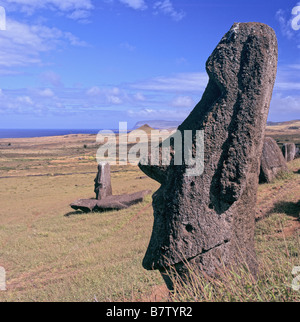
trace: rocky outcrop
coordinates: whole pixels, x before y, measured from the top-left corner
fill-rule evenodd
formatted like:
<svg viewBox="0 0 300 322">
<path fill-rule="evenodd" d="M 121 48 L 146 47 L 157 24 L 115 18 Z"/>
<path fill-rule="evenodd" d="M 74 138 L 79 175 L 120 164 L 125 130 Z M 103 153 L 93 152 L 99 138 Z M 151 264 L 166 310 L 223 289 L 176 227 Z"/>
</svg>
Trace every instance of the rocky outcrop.
<svg viewBox="0 0 300 322">
<path fill-rule="evenodd" d="M 279 147 L 274 139 L 270 137 L 266 137 L 264 141 L 263 152 L 262 154 L 260 175 L 259 179 L 260 183 L 271 183 L 276 177 L 280 173 L 289 171 L 285 160 Z"/>
<path fill-rule="evenodd" d="M 257 264 L 254 246 L 255 208 L 261 157 L 270 102 L 276 76 L 278 52 L 276 35 L 272 29 L 266 25 L 258 23 L 236 23 L 222 39 L 208 60 L 206 65 L 209 78 L 209 82 L 202 99 L 189 116 L 178 128 L 184 138 L 187 131 L 192 131 L 193 135 L 192 155 L 195 155 L 198 131 L 204 130 L 204 173 L 197 176 L 188 175 L 192 167 L 188 161 L 184 160 L 182 165 L 173 165 L 176 154 L 175 147 L 171 140 L 170 165 L 151 165 L 151 155 L 141 160 L 139 166 L 147 175 L 161 183 L 161 188 L 153 195 L 154 223 L 152 236 L 142 265 L 149 270 L 155 269 L 160 270 L 169 288 L 172 289 L 172 283 L 165 273 L 174 270 L 185 280 L 188 275 L 185 262 L 213 276 L 220 267 L 234 265 L 241 262 L 246 263 L 253 274 L 257 273 Z M 182 149 L 179 153 L 186 150 L 184 143 Z"/>
</svg>

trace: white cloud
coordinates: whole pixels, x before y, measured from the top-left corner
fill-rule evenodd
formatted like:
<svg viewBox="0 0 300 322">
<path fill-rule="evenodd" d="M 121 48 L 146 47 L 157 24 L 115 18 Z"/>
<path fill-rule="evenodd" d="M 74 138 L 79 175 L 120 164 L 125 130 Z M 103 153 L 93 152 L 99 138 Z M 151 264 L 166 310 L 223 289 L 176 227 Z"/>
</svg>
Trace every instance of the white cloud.
<svg viewBox="0 0 300 322">
<path fill-rule="evenodd" d="M 143 10 L 147 9 L 147 6 L 144 0 L 118 0 L 122 3 L 125 4 L 131 8 L 137 10 Z"/>
<path fill-rule="evenodd" d="M 147 100 L 146 99 L 145 96 L 141 93 L 137 93 L 133 96 L 134 100 L 135 100 L 139 102 L 143 102 Z"/>
<path fill-rule="evenodd" d="M 112 95 L 108 95 L 107 98 L 107 102 L 115 105 L 118 105 L 123 103 L 122 99 L 120 97 Z"/>
<path fill-rule="evenodd" d="M 41 90 L 37 93 L 42 97 L 54 97 L 55 94 L 54 93 L 51 89 L 47 88 L 43 90 Z"/>
<path fill-rule="evenodd" d="M 63 85 L 60 75 L 59 75 L 53 71 L 46 71 L 40 75 L 40 79 L 43 84 L 50 85 L 56 87 L 62 87 Z"/>
<path fill-rule="evenodd" d="M 102 91 L 101 90 L 98 86 L 93 86 L 93 87 L 87 90 L 86 94 L 89 96 L 97 96 L 101 95 Z"/>
<path fill-rule="evenodd" d="M 296 90 L 300 90 L 300 82 L 276 82 L 275 89 L 275 90 L 280 91 L 287 91 Z"/>
<path fill-rule="evenodd" d="M 91 12 L 87 10 L 76 10 L 74 11 L 68 15 L 66 16 L 69 18 L 73 20 L 76 20 L 83 23 L 88 23 L 91 22 L 87 19 L 90 17 L 91 13 Z"/>
<path fill-rule="evenodd" d="M 107 88 L 101 88 L 97 86 L 92 87 L 86 91 L 86 95 L 90 98 L 90 103 L 95 104 L 100 104 L 98 105 L 104 104 L 111 105 L 118 105 L 123 103 L 124 99 L 128 98 L 127 97 L 126 93 L 118 88 L 119 87 Z"/>
<path fill-rule="evenodd" d="M 77 36 L 74 35 L 70 32 L 64 32 L 63 37 L 68 40 L 71 45 L 77 47 L 88 47 L 88 44 L 84 41 L 80 40 Z"/>
<path fill-rule="evenodd" d="M 274 90 L 275 92 L 290 91 L 288 92 L 295 91 L 299 91 L 300 89 L 300 72 L 299 74 L 300 65 L 298 64 L 289 64 L 291 65 L 279 66 L 275 85 Z"/>
<path fill-rule="evenodd" d="M 153 7 L 155 11 L 155 14 L 161 13 L 166 15 L 170 16 L 173 20 L 178 21 L 182 20 L 186 15 L 183 11 L 176 11 L 171 1 L 169 0 L 161 0 L 163 1 L 159 1 L 155 2 Z"/>
<path fill-rule="evenodd" d="M 151 91 L 162 91 L 172 93 L 177 92 L 181 93 L 186 92 L 186 93 L 190 92 L 194 92 L 198 93 L 204 90 L 208 83 L 208 75 L 205 73 L 180 73 L 182 74 L 177 74 L 171 77 L 159 77 L 151 79 L 147 81 L 143 81 L 128 85 L 131 87 L 137 89 Z"/>
<path fill-rule="evenodd" d="M 294 34 L 292 29 L 291 26 L 291 19 L 289 20 L 287 19 L 285 11 L 281 9 L 280 9 L 276 12 L 276 16 L 275 16 L 280 25 L 281 31 L 283 35 L 290 39 L 292 38 Z"/>
<path fill-rule="evenodd" d="M 2 5 L 9 10 L 14 11 L 20 11 L 30 15 L 34 13 L 39 10 L 45 9 L 47 10 L 58 11 L 67 15 L 69 18 L 77 20 L 82 20 L 84 15 L 85 15 L 84 19 L 86 19 L 88 14 L 94 7 L 91 0 L 42 0 L 44 1 L 38 0 L 3 0 Z"/>
<path fill-rule="evenodd" d="M 270 108 L 270 116 L 272 119 L 283 120 L 287 120 L 298 119 L 300 114 L 300 98 L 299 94 L 300 86 L 300 72 L 299 74 L 300 65 L 296 63 L 296 64 L 283 65 L 279 66 L 272 100 Z"/>
<path fill-rule="evenodd" d="M 288 39 L 294 41 L 297 48 L 300 48 L 300 34 L 298 30 L 294 30 L 292 26 L 293 25 L 293 21 L 296 16 L 292 15 L 290 11 L 286 11 L 281 9 L 279 9 L 276 13 L 275 17 L 278 22 L 279 23 L 282 35 Z M 300 3 L 297 4 L 300 5 Z"/>
<path fill-rule="evenodd" d="M 17 97 L 17 101 L 21 103 L 22 104 L 28 105 L 32 105 L 34 104 L 32 100 L 29 96 L 20 96 L 22 97 Z"/>
<path fill-rule="evenodd" d="M 6 68 L 18 66 L 26 66 L 36 64 L 42 64 L 41 53 L 51 51 L 60 48 L 65 45 L 78 46 L 84 46 L 87 44 L 76 37 L 76 36 L 69 32 L 64 32 L 56 28 L 51 28 L 41 25 L 30 25 L 9 19 L 7 21 L 7 30 L 0 33 L 0 68 L 6 67 Z"/>
<path fill-rule="evenodd" d="M 176 97 L 171 103 L 171 105 L 175 107 L 179 107 L 190 108 L 194 106 L 194 101 L 191 97 L 187 96 L 178 96 L 180 97 Z"/>
<path fill-rule="evenodd" d="M 120 46 L 121 48 L 132 52 L 133 51 L 137 48 L 136 47 L 132 45 L 127 42 L 123 42 L 125 43 L 121 43 Z"/>
<path fill-rule="evenodd" d="M 289 96 L 284 96 L 281 94 L 277 95 L 275 95 L 272 100 L 270 108 L 270 114 L 273 115 L 283 116 L 287 115 L 291 115 L 290 119 L 295 118 L 299 119 L 300 111 L 300 96 L 295 96 L 287 95 Z M 292 115 L 295 115 L 294 118 Z"/>
<path fill-rule="evenodd" d="M 178 120 L 182 121 L 183 120 L 188 116 L 189 112 L 187 111 L 171 111 L 168 109 L 157 109 L 146 108 L 142 109 L 136 110 L 131 109 L 127 110 L 128 117 L 137 118 L 157 120 L 167 119 L 170 120 L 170 115 L 172 119 L 173 120 Z"/>
</svg>

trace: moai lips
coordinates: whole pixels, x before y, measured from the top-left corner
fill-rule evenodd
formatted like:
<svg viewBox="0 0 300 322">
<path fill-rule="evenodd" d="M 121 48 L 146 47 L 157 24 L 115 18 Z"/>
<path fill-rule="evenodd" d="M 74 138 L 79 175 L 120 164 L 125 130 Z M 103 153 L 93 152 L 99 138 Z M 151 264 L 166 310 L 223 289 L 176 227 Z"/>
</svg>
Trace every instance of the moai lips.
<svg viewBox="0 0 300 322">
<path fill-rule="evenodd" d="M 278 50 L 276 35 L 269 26 L 259 23 L 236 23 L 222 39 L 207 61 L 206 67 L 209 78 L 209 82 L 200 102 L 178 129 L 184 138 L 186 129 L 194 132 L 193 143 L 193 152 L 196 147 L 196 131 L 204 130 L 204 173 L 198 176 L 186 175 L 190 167 L 185 161 L 180 165 L 174 165 L 175 150 L 171 143 L 170 166 L 151 165 L 151 155 L 138 165 L 147 175 L 161 183 L 161 188 L 153 195 L 154 223 L 151 240 L 142 265 L 149 270 L 157 269 L 164 273 L 171 264 L 184 279 L 186 273 L 184 262 L 186 261 L 210 275 L 214 275 L 218 267 L 228 266 L 240 262 L 246 263 L 254 276 L 257 270 L 257 266 L 254 243 L 255 207 L 264 135 L 277 70 Z"/>
</svg>

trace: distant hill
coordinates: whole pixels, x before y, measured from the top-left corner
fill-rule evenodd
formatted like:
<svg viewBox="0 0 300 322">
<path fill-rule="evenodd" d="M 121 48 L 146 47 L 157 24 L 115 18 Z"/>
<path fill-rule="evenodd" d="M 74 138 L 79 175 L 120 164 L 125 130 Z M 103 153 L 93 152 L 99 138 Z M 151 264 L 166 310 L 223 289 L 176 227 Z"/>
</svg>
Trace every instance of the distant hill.
<svg viewBox="0 0 300 322">
<path fill-rule="evenodd" d="M 294 121 L 280 122 L 274 123 L 276 122 L 268 122 L 268 124 L 266 130 L 266 136 L 269 136 L 276 140 L 276 141 L 280 147 L 284 144 L 287 143 L 295 143 L 299 148 L 300 144 L 300 120 L 296 120 Z"/>
<path fill-rule="evenodd" d="M 141 130 L 147 133 L 147 134 L 151 134 L 151 130 L 152 131 L 155 129 L 151 127 L 147 124 L 146 124 L 142 126 L 137 129 L 137 130 Z"/>
<path fill-rule="evenodd" d="M 171 129 L 176 128 L 183 122 L 177 121 L 167 121 L 157 120 L 154 120 L 150 121 L 143 121 L 137 122 L 134 128 L 135 129 L 137 129 L 145 125 L 147 125 L 153 129 L 160 129 L 158 130 L 165 129 Z"/>
<path fill-rule="evenodd" d="M 300 122 L 300 118 L 299 120 L 288 121 L 282 122 L 267 122 L 267 126 L 281 126 L 288 125 L 290 126 Z"/>
<path fill-rule="evenodd" d="M 294 130 L 299 131 L 300 129 L 300 120 L 293 120 L 295 121 L 279 122 L 268 122 L 267 125 L 267 130 L 272 131 L 283 131 Z"/>
</svg>

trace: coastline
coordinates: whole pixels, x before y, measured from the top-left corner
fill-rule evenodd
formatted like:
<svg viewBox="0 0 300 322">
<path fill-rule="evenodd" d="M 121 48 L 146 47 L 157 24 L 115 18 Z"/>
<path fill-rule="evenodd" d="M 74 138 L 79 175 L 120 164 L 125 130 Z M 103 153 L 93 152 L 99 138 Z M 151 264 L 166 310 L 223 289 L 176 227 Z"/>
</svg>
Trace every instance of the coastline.
<svg viewBox="0 0 300 322">
<path fill-rule="evenodd" d="M 79 135 L 83 134 L 92 135 L 96 135 L 99 131 L 100 130 L 92 129 L 0 129 L 0 139 L 15 139 L 32 138 L 53 137 L 71 135 Z"/>
</svg>

